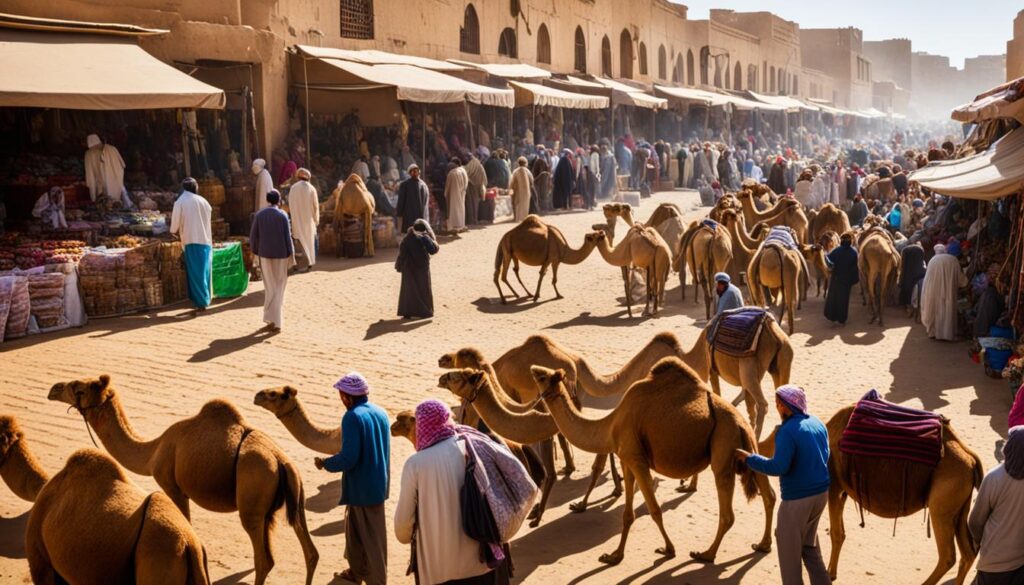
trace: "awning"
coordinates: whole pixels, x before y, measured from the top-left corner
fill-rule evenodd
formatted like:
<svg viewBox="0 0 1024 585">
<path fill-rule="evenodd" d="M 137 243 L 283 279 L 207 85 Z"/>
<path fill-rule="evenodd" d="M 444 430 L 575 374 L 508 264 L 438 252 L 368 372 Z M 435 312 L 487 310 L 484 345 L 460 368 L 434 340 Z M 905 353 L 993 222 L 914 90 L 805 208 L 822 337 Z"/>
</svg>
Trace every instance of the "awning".
<svg viewBox="0 0 1024 585">
<path fill-rule="evenodd" d="M 731 94 L 722 94 L 722 96 L 732 104 L 735 109 L 740 110 L 754 110 L 778 112 L 782 112 L 787 111 L 787 107 L 759 101 L 751 100 Z"/>
<path fill-rule="evenodd" d="M 310 57 L 329 59 L 336 59 L 369 65 L 410 65 L 434 71 L 463 71 L 467 67 L 446 61 L 414 56 L 397 54 L 376 50 L 351 50 L 300 45 L 295 45 L 297 51 Z"/>
<path fill-rule="evenodd" d="M 924 168 L 910 173 L 909 178 L 922 186 L 944 195 L 968 199 L 992 200 L 1021 191 L 1024 186 L 1024 130 L 1019 128 L 1010 132 L 998 140 L 985 152 L 957 160 L 933 162 Z"/>
<path fill-rule="evenodd" d="M 613 105 L 626 105 L 650 109 L 662 109 L 667 108 L 667 100 L 650 95 L 637 88 L 605 78 L 597 78 L 593 81 L 568 75 L 563 79 L 552 78 L 544 81 L 546 85 L 569 91 L 608 97 Z"/>
<path fill-rule="evenodd" d="M 533 83 L 517 81 L 509 81 L 515 93 L 515 107 L 535 105 L 540 106 L 549 106 L 576 109 L 603 109 L 609 107 L 609 98 L 601 96 L 596 96 L 570 92 L 551 87 Z"/>
<path fill-rule="evenodd" d="M 146 53 L 132 38 L 84 34 L 28 31 L 0 29 L 0 106 L 54 108 L 85 110 L 121 110 L 177 108 L 224 108 L 226 100 L 224 92 L 199 81 Z"/>
<path fill-rule="evenodd" d="M 772 96 L 760 94 L 752 91 L 746 92 L 756 101 L 785 108 L 787 112 L 794 113 L 802 109 L 810 111 L 819 111 L 819 107 L 788 96 Z"/>
<path fill-rule="evenodd" d="M 973 123 L 1001 118 L 1012 118 L 1024 123 L 1024 81 L 1024 77 L 1022 77 L 992 89 L 976 97 L 974 101 L 956 108 L 952 112 L 952 119 L 965 123 Z"/>
<path fill-rule="evenodd" d="M 859 113 L 865 117 L 874 119 L 881 118 L 889 118 L 888 114 L 877 109 L 872 107 L 865 110 L 861 110 Z"/>
<path fill-rule="evenodd" d="M 293 79 L 301 84 L 315 90 L 335 91 L 392 88 L 396 100 L 424 103 L 454 103 L 466 101 L 476 104 L 511 108 L 515 105 L 513 90 L 487 87 L 434 71 L 407 64 L 384 64 L 372 65 L 332 58 L 318 58 L 303 62 L 304 56 L 296 54 L 294 58 L 292 70 Z"/>
<path fill-rule="evenodd" d="M 861 114 L 833 106 L 823 100 L 819 100 L 814 98 L 809 98 L 809 103 L 819 108 L 822 113 L 833 115 L 837 115 L 857 117 L 866 117 Z"/>
<path fill-rule="evenodd" d="M 449 59 L 448 62 L 461 66 L 482 71 L 494 76 L 509 79 L 545 79 L 551 77 L 551 73 L 543 69 L 526 64 L 520 63 L 509 64 L 495 63 L 476 63 L 453 59 Z"/>
<path fill-rule="evenodd" d="M 688 88 L 683 88 L 655 85 L 654 90 L 656 95 L 673 101 L 680 102 L 685 105 L 694 104 L 708 106 L 721 106 L 728 102 L 721 96 L 700 90 Z"/>
</svg>

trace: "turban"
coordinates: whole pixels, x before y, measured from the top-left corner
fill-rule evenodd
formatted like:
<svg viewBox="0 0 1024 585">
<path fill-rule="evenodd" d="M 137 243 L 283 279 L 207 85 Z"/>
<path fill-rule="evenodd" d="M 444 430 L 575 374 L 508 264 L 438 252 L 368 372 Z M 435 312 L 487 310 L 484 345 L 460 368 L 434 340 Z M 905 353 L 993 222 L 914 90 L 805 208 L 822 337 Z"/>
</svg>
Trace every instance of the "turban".
<svg viewBox="0 0 1024 585">
<path fill-rule="evenodd" d="M 416 421 L 416 451 L 421 451 L 445 439 L 456 435 L 456 426 L 452 419 L 450 410 L 446 404 L 434 399 L 424 401 L 418 405 L 415 411 Z"/>
<path fill-rule="evenodd" d="M 333 387 L 350 396 L 364 396 L 368 394 L 369 389 L 368 384 L 364 377 L 357 372 L 351 372 L 339 380 Z"/>
<path fill-rule="evenodd" d="M 1004 467 L 1008 474 L 1015 479 L 1019 480 L 1024 479 L 1024 425 L 1019 425 L 1009 429 L 1007 439 L 1003 447 L 1004 463 Z"/>
<path fill-rule="evenodd" d="M 522 156 L 518 158 L 517 163 L 520 166 L 527 166 L 528 162 L 526 158 Z"/>
<path fill-rule="evenodd" d="M 311 173 L 308 169 L 304 168 L 299 168 L 296 172 L 296 176 L 298 179 L 307 180 L 307 181 L 311 179 Z"/>
<path fill-rule="evenodd" d="M 935 255 L 945 254 L 947 250 L 946 246 L 942 244 L 936 244 L 933 248 Z"/>
<path fill-rule="evenodd" d="M 794 385 L 787 384 L 776 389 L 776 397 L 792 409 L 806 415 L 807 406 L 805 393 L 803 389 Z"/>
<path fill-rule="evenodd" d="M 262 170 L 266 169 L 266 163 L 265 159 L 260 158 L 253 160 L 252 167 L 253 173 L 257 173 Z"/>
<path fill-rule="evenodd" d="M 714 279 L 717 282 L 722 282 L 727 284 L 731 283 L 731 278 L 728 273 L 722 272 L 718 272 L 720 273 L 715 274 Z"/>
<path fill-rule="evenodd" d="M 92 148 L 101 145 L 102 143 L 98 135 L 94 134 L 87 135 L 86 141 L 88 148 Z"/>
<path fill-rule="evenodd" d="M 409 165 L 407 169 L 407 173 L 412 174 L 410 173 L 414 170 L 418 170 L 417 171 L 421 168 L 415 163 Z"/>
</svg>

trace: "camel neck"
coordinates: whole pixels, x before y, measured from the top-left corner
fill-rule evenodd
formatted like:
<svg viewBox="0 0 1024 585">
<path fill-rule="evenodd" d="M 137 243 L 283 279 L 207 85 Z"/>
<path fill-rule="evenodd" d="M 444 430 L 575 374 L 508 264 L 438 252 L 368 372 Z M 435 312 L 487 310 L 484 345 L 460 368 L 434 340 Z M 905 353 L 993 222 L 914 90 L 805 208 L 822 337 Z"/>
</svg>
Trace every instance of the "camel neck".
<svg viewBox="0 0 1024 585">
<path fill-rule="evenodd" d="M 748 256 L 752 255 L 756 249 L 757 245 L 746 231 L 744 221 L 738 215 L 734 221 L 728 222 L 728 228 L 732 241 L 733 246 L 740 252 Z"/>
<path fill-rule="evenodd" d="M 614 453 L 614 442 L 612 436 L 612 424 L 615 414 L 614 410 L 604 418 L 595 420 L 584 417 L 569 400 L 564 384 L 560 384 L 559 390 L 556 396 L 552 397 L 545 396 L 544 400 L 559 430 L 571 444 L 587 452 L 598 454 Z"/>
<path fill-rule="evenodd" d="M 29 451 L 23 440 L 19 440 L 17 444 L 10 448 L 6 458 L 0 466 L 0 476 L 15 495 L 24 500 L 34 502 L 43 485 L 48 481 L 49 477 Z"/>
<path fill-rule="evenodd" d="M 288 431 L 304 446 L 317 452 L 334 455 L 341 451 L 341 431 L 340 426 L 329 428 L 320 427 L 311 421 L 303 404 L 295 397 L 296 403 L 293 409 L 279 418 Z"/>
<path fill-rule="evenodd" d="M 606 262 L 614 266 L 626 266 L 630 264 L 631 259 L 626 251 L 627 249 L 625 243 L 627 238 L 623 238 L 613 249 L 610 245 L 606 237 L 597 241 L 596 245 L 599 252 Z"/>
<path fill-rule="evenodd" d="M 509 410 L 502 405 L 495 396 L 495 390 L 488 381 L 483 384 L 472 404 L 487 426 L 506 439 L 523 444 L 530 444 L 550 438 L 558 431 L 554 421 L 549 415 L 534 410 L 526 413 L 516 413 Z"/>
<path fill-rule="evenodd" d="M 123 410 L 119 396 L 113 392 L 109 399 L 99 406 L 86 411 L 86 418 L 111 456 L 124 467 L 133 472 L 142 475 L 152 475 L 151 461 L 160 440 L 144 441 L 136 435 Z"/>
<path fill-rule="evenodd" d="M 681 353 L 678 357 L 697 374 L 700 379 L 708 381 L 710 372 L 710 358 L 708 354 L 709 350 L 705 333 L 703 330 L 698 336 L 692 348 L 688 351 Z"/>
<path fill-rule="evenodd" d="M 594 250 L 596 244 L 585 241 L 580 248 L 573 248 L 566 244 L 563 249 L 561 255 L 560 262 L 564 264 L 573 265 L 582 263 Z"/>
<path fill-rule="evenodd" d="M 599 397 L 605 397 L 623 394 L 635 382 L 645 377 L 653 366 L 662 358 L 676 355 L 675 351 L 664 342 L 656 340 L 646 346 L 618 370 L 610 374 L 604 375 L 595 373 L 585 359 L 581 358 L 577 360 L 577 369 L 578 383 L 587 394 Z"/>
</svg>

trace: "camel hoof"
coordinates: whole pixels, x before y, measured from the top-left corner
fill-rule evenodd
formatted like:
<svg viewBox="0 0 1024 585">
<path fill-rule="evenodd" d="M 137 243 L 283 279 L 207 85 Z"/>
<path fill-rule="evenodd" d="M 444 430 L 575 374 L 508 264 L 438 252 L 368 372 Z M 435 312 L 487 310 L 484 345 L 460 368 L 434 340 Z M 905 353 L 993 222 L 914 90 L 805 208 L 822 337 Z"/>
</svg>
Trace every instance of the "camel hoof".
<svg viewBox="0 0 1024 585">
<path fill-rule="evenodd" d="M 697 552 L 695 551 L 690 553 L 690 557 L 694 560 L 700 562 L 709 563 L 713 563 L 715 559 L 715 555 L 708 552 Z"/>
<path fill-rule="evenodd" d="M 576 470 L 576 469 L 574 465 L 568 465 L 563 469 L 562 473 L 565 477 L 567 480 Z"/>
<path fill-rule="evenodd" d="M 573 503 L 569 505 L 569 509 L 574 513 L 582 513 L 586 511 L 588 504 L 584 501 L 580 501 L 582 502 Z"/>
<path fill-rule="evenodd" d="M 531 510 L 527 518 L 532 520 L 533 519 L 537 518 L 540 514 L 540 506 L 539 504 L 535 504 L 535 505 Z"/>
<path fill-rule="evenodd" d="M 681 485 L 676 488 L 676 492 L 681 493 L 695 493 L 697 490 L 696 486 L 691 482 L 690 484 L 686 485 Z"/>
<path fill-rule="evenodd" d="M 536 528 L 540 523 L 541 519 L 539 517 L 534 519 L 529 522 L 529 527 L 532 528 Z"/>
<path fill-rule="evenodd" d="M 557 294 L 555 298 L 557 300 L 564 299 L 564 296 L 560 294 Z"/>
<path fill-rule="evenodd" d="M 664 556 L 667 558 L 674 558 L 676 554 L 674 547 L 661 547 L 656 549 L 656 553 Z"/>
<path fill-rule="evenodd" d="M 501 300 L 501 304 L 505 305 L 507 304 L 507 300 L 503 298 Z"/>
<path fill-rule="evenodd" d="M 614 489 L 611 495 L 611 499 L 616 499 L 622 496 L 624 490 L 620 487 Z"/>
<path fill-rule="evenodd" d="M 757 543 L 751 545 L 753 551 L 763 553 L 767 553 L 771 552 L 772 546 L 771 540 L 770 539 L 765 542 Z"/>
<path fill-rule="evenodd" d="M 619 552 L 615 552 L 617 553 L 604 554 L 599 557 L 599 562 L 610 565 L 618 565 L 623 559 L 623 554 Z"/>
</svg>

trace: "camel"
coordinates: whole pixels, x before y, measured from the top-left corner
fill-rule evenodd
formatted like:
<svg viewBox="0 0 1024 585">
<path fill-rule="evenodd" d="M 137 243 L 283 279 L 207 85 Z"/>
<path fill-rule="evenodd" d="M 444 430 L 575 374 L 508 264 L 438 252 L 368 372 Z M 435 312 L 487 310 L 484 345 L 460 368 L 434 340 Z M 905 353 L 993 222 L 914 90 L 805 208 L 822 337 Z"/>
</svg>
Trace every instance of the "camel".
<svg viewBox="0 0 1024 585">
<path fill-rule="evenodd" d="M 726 271 L 732 259 L 732 239 L 727 229 L 719 223 L 713 228 L 702 224 L 699 228 L 688 232 L 680 242 L 675 254 L 675 268 L 679 273 L 681 291 L 684 301 L 686 287 L 684 258 L 688 252 L 694 271 L 694 302 L 698 301 L 698 285 L 703 292 L 707 319 L 711 318 L 712 312 L 711 308 L 714 301 L 714 275 L 719 272 Z"/>
<path fill-rule="evenodd" d="M 825 203 L 817 212 L 812 220 L 810 220 L 809 233 L 809 242 L 818 243 L 825 234 L 830 231 L 840 235 L 851 230 L 848 215 L 842 210 L 830 203 Z"/>
<path fill-rule="evenodd" d="M 542 397 L 557 425 L 573 444 L 588 452 L 618 454 L 623 465 L 626 498 L 621 538 L 617 550 L 599 557 L 601 562 L 613 565 L 622 562 L 629 530 L 635 517 L 633 499 L 638 485 L 651 516 L 661 532 L 665 545 L 655 551 L 667 557 L 675 556 L 675 549 L 664 527 L 661 509 L 656 499 L 651 471 L 679 480 L 691 476 L 710 466 L 715 476 L 719 505 L 719 526 L 714 540 L 708 550 L 690 553 L 698 561 L 713 562 L 724 536 L 734 522 L 732 504 L 736 475 L 740 475 L 744 493 L 749 501 L 760 493 L 764 505 L 765 527 L 761 541 L 753 545 L 754 551 L 769 552 L 772 544 L 771 528 L 776 498 L 767 478 L 736 462 L 733 455 L 736 449 L 755 450 L 758 444 L 750 427 L 735 408 L 700 382 L 695 372 L 678 359 L 669 357 L 657 363 L 648 376 L 632 385 L 616 409 L 602 419 L 588 419 L 573 405 L 563 381 L 564 371 L 532 366 L 531 371 Z M 473 386 L 484 374 L 478 371 L 463 370 L 447 374 L 450 384 Z"/>
<path fill-rule="evenodd" d="M 643 226 L 656 229 L 670 247 L 674 251 L 684 231 L 684 226 L 682 218 L 682 212 L 675 203 L 662 203 L 657 206 Z M 614 242 L 617 221 L 620 217 L 626 225 L 631 228 L 637 225 L 633 218 L 631 205 L 627 203 L 608 203 L 602 207 L 606 221 L 609 239 Z"/>
<path fill-rule="evenodd" d="M 743 215 L 735 210 L 725 210 L 721 215 L 721 224 L 725 227 L 731 238 L 732 258 L 726 269 L 736 283 L 747 282 L 746 272 L 749 265 L 760 245 L 760 238 L 754 236 L 747 232 Z"/>
<path fill-rule="evenodd" d="M 341 230 L 345 216 L 362 217 L 364 238 L 364 248 L 366 256 L 373 257 L 375 253 L 372 233 L 373 227 L 372 220 L 375 209 L 375 200 L 366 187 L 361 177 L 353 172 L 343 183 L 338 185 L 330 197 L 335 200 L 333 222 L 339 238 L 339 242 L 337 255 L 340 256 L 343 248 L 340 244 Z"/>
<path fill-rule="evenodd" d="M 186 518 L 190 520 L 189 501 L 214 512 L 237 512 L 253 546 L 255 566 L 255 585 L 263 585 L 274 564 L 271 542 L 274 514 L 284 505 L 288 522 L 296 533 L 305 557 L 307 585 L 311 583 L 319 557 L 306 525 L 302 480 L 295 466 L 267 435 L 250 427 L 234 406 L 224 400 L 213 400 L 206 403 L 197 415 L 175 422 L 157 438 L 147 441 L 138 437 L 132 428 L 109 376 L 104 374 L 97 379 L 86 379 L 54 384 L 49 393 L 49 399 L 67 404 L 77 409 L 116 461 L 134 473 L 153 477 Z"/>
<path fill-rule="evenodd" d="M 664 297 L 665 286 L 671 265 L 671 251 L 659 233 L 652 228 L 633 227 L 620 243 L 613 248 L 609 244 L 608 240 L 603 231 L 593 232 L 587 236 L 588 240 L 593 239 L 601 256 L 611 265 L 625 268 L 636 267 L 646 270 L 646 284 L 647 296 L 643 316 L 656 315 L 659 309 L 659 305 Z M 628 314 L 632 318 L 632 292 L 628 278 L 624 278 Z M 650 310 L 653 300 L 653 311 Z"/>
<path fill-rule="evenodd" d="M 763 221 L 772 226 L 787 226 L 793 229 L 797 236 L 799 242 L 806 242 L 808 237 L 808 219 L 802 207 L 794 198 L 784 198 L 778 201 L 775 206 L 763 212 L 757 211 L 752 200 L 752 195 L 750 191 L 741 191 L 735 195 L 740 201 L 745 221 L 752 226 Z"/>
<path fill-rule="evenodd" d="M 494 282 L 498 290 L 502 303 L 506 304 L 506 298 L 499 281 L 504 282 L 518 300 L 520 294 L 507 280 L 508 268 L 511 263 L 517 280 L 526 292 L 526 297 L 531 295 L 519 276 L 520 261 L 528 266 L 540 266 L 540 274 L 533 300 L 538 301 L 542 282 L 549 265 L 552 270 L 552 285 L 558 299 L 563 298 L 557 288 L 557 273 L 560 264 L 576 265 L 584 261 L 594 249 L 596 242 L 585 239 L 584 244 L 578 249 L 571 248 L 561 231 L 545 222 L 535 215 L 528 215 L 524 220 L 505 234 L 500 241 L 495 257 Z"/>
<path fill-rule="evenodd" d="M 891 235 L 883 227 L 870 227 L 859 235 L 857 240 L 858 252 L 858 265 L 862 290 L 869 305 L 872 316 L 870 323 L 877 321 L 880 326 L 884 326 L 884 308 L 891 292 L 898 281 L 901 259 L 901 254 L 897 251 Z"/>
<path fill-rule="evenodd" d="M 0 415 L 0 475 L 18 497 L 34 503 L 27 523 L 25 549 L 33 582 L 89 584 L 126 583 L 205 585 L 210 583 L 205 549 L 188 522 L 167 496 L 160 492 L 147 495 L 126 477 L 122 469 L 108 455 L 92 449 L 78 450 L 70 456 L 61 470 L 51 478 L 35 459 L 15 418 Z"/>
<path fill-rule="evenodd" d="M 977 553 L 967 526 L 973 491 L 979 487 L 984 474 L 983 465 L 978 455 L 960 440 L 947 419 L 943 419 L 943 452 L 939 464 L 928 475 L 912 469 L 906 475 L 890 462 L 860 459 L 856 462 L 859 485 L 851 485 L 848 458 L 839 448 L 839 442 L 854 410 L 852 405 L 839 410 L 827 423 L 830 447 L 829 469 L 831 478 L 828 506 L 832 547 L 828 570 L 833 582 L 837 579 L 839 558 L 845 537 L 843 511 L 848 496 L 864 510 L 882 518 L 906 517 L 926 508 L 934 531 L 939 557 L 936 567 L 923 583 L 927 585 L 936 585 L 956 562 L 956 547 L 960 550 L 961 557 L 956 580 L 956 585 L 964 585 Z M 773 456 L 775 430 L 761 444 L 759 451 L 767 457 Z"/>
<path fill-rule="evenodd" d="M 830 230 L 825 232 L 816 240 L 814 244 L 805 255 L 808 265 L 814 267 L 816 286 L 816 296 L 821 297 L 823 294 L 827 296 L 831 271 L 827 264 L 826 259 L 827 255 L 833 250 L 840 245 L 840 240 L 839 235 L 835 232 Z"/>
<path fill-rule="evenodd" d="M 753 305 L 766 307 L 773 298 L 779 301 L 779 321 L 788 316 L 788 331 L 791 336 L 794 331 L 795 310 L 800 307 L 800 303 L 807 290 L 802 287 L 807 278 L 807 268 L 803 254 L 811 251 L 812 247 L 798 244 L 798 249 L 788 249 L 780 245 L 769 242 L 760 246 L 750 262 L 748 269 L 748 285 Z"/>
<path fill-rule="evenodd" d="M 341 425 L 330 427 L 320 427 L 310 420 L 306 410 L 297 395 L 297 390 L 289 385 L 279 388 L 260 390 L 254 398 L 254 404 L 262 407 L 274 414 L 284 425 L 292 436 L 304 446 L 316 452 L 332 455 L 341 452 Z"/>
</svg>

